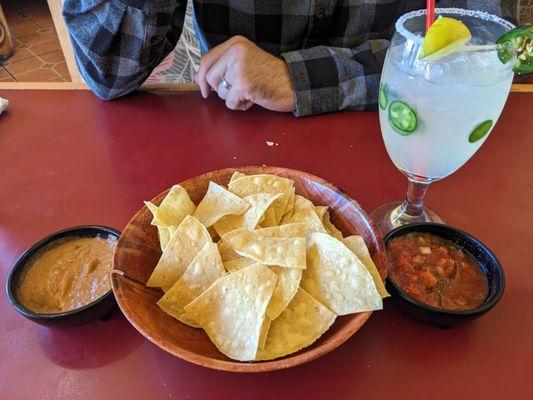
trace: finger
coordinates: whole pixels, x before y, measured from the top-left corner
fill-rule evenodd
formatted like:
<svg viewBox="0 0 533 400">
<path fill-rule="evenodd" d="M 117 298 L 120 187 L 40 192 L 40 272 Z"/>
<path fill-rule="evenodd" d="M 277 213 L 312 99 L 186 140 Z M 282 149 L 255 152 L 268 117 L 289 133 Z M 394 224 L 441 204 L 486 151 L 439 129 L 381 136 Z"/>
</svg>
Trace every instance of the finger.
<svg viewBox="0 0 533 400">
<path fill-rule="evenodd" d="M 229 109 L 233 110 L 237 110 L 244 111 L 251 107 L 247 106 L 247 102 L 246 99 L 242 98 L 242 97 L 237 89 L 232 86 L 228 92 L 226 99 L 226 107 Z"/>
<path fill-rule="evenodd" d="M 227 97 L 229 90 L 224 84 L 223 86 L 223 81 L 221 80 L 217 89 L 217 93 L 220 99 L 225 100 Z M 231 86 L 230 87 L 231 89 Z"/>
<path fill-rule="evenodd" d="M 219 59 L 211 68 L 206 75 L 206 79 L 211 88 L 217 91 L 218 94 L 221 99 L 226 99 L 228 89 L 221 84 L 224 77 L 226 73 L 227 67 L 227 55 L 222 55 Z M 227 81 L 227 79 L 226 82 L 231 83 Z"/>
<path fill-rule="evenodd" d="M 200 87 L 201 92 L 203 97 L 206 98 L 209 94 L 209 85 L 206 79 L 206 74 L 228 48 L 229 48 L 234 44 L 242 40 L 239 36 L 234 36 L 228 40 L 210 50 L 210 51 L 201 58 L 200 65 L 197 73 L 195 77 L 195 81 Z"/>
</svg>

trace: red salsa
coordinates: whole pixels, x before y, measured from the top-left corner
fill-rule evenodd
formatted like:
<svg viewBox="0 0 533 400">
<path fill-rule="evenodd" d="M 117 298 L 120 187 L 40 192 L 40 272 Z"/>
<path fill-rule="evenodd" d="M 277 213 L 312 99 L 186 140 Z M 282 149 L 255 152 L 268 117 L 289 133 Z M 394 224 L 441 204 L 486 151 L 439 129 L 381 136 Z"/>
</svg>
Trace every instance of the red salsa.
<svg viewBox="0 0 533 400">
<path fill-rule="evenodd" d="M 486 276 L 475 259 L 461 247 L 450 241 L 429 233 L 412 232 L 390 240 L 387 246 L 392 263 L 390 277 L 403 291 L 418 300 L 432 306 L 449 310 L 467 310 L 475 308 L 482 304 L 488 293 L 488 284 Z"/>
</svg>

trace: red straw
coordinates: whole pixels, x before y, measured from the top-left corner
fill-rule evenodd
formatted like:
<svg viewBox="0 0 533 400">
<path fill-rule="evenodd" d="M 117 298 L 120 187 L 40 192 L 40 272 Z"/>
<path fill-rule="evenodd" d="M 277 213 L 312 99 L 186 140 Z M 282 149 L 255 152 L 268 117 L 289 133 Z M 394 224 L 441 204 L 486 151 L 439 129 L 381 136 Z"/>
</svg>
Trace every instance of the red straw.
<svg viewBox="0 0 533 400">
<path fill-rule="evenodd" d="M 435 16 L 434 17 L 435 4 L 435 0 L 427 0 L 427 4 L 426 25 L 426 31 L 428 31 L 432 24 L 433 24 Z"/>
</svg>

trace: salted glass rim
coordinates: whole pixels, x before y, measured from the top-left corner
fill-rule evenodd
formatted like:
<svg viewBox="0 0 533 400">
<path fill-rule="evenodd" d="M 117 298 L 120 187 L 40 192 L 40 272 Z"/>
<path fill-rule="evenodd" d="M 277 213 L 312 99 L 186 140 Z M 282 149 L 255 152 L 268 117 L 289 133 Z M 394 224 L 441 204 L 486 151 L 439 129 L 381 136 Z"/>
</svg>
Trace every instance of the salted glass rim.
<svg viewBox="0 0 533 400">
<path fill-rule="evenodd" d="M 454 14 L 458 15 L 478 18 L 487 21 L 496 23 L 510 30 L 515 28 L 516 26 L 510 22 L 500 17 L 483 11 L 475 10 L 470 10 L 459 8 L 435 8 L 435 15 L 442 13 L 449 14 Z M 408 40 L 412 41 L 420 46 L 424 38 L 413 33 L 405 27 L 405 23 L 412 18 L 426 16 L 427 10 L 425 9 L 412 11 L 401 16 L 395 24 L 396 32 Z M 464 47 L 461 51 L 484 51 L 496 49 L 496 44 L 488 44 L 486 45 L 469 45 Z"/>
</svg>

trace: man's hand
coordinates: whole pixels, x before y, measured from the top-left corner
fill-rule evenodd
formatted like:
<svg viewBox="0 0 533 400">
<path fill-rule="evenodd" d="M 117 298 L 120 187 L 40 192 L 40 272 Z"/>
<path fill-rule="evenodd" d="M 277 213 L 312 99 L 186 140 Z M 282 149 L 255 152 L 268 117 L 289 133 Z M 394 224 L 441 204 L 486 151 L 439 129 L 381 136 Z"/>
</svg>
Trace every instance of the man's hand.
<svg viewBox="0 0 533 400">
<path fill-rule="evenodd" d="M 199 70 L 195 77 L 195 81 L 199 85 L 203 98 L 207 97 L 211 89 L 217 92 L 219 97 L 226 101 L 226 106 L 233 110 L 248 110 L 254 103 L 274 111 L 283 111 L 287 112 L 295 110 L 295 97 L 288 68 L 285 62 L 261 49 L 252 42 L 241 36 L 235 36 L 225 42 L 215 47 L 201 58 Z M 229 88 L 222 84 L 222 78 L 229 84 Z"/>
</svg>

